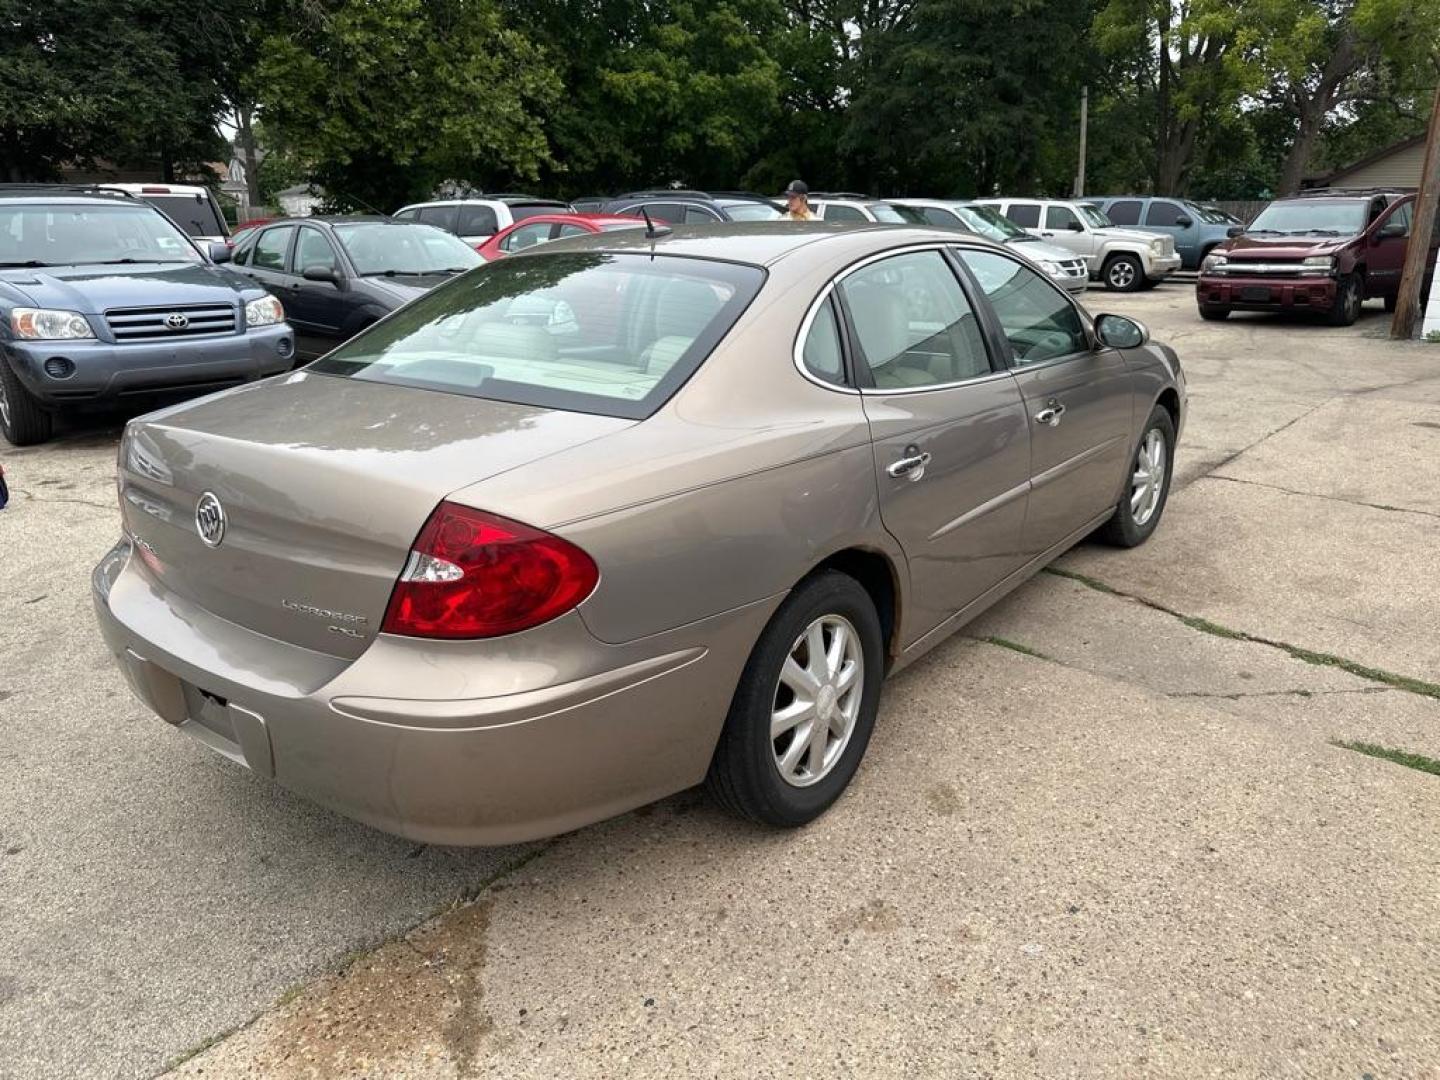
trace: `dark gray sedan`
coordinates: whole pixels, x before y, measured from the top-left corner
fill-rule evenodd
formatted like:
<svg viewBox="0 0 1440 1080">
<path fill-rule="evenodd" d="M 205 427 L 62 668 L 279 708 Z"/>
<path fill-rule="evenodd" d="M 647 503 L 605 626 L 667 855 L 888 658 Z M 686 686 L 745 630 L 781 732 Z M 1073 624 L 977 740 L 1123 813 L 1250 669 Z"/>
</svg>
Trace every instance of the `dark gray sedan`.
<svg viewBox="0 0 1440 1080">
<path fill-rule="evenodd" d="M 1090 314 L 1012 250 L 953 230 L 781 223 L 597 234 L 505 258 L 437 289 L 302 371 L 131 423 L 119 451 L 123 537 L 94 572 L 95 599 L 104 636 L 137 693 L 164 719 L 242 765 L 375 826 L 429 843 L 513 843 L 571 829 L 707 780 L 723 805 L 768 825 L 803 825 L 839 797 L 861 762 L 876 718 L 882 683 L 1094 530 L 1122 547 L 1145 542 L 1162 518 L 1187 397 L 1178 358 L 1130 318 Z"/>
<path fill-rule="evenodd" d="M 470 246 L 436 227 L 375 216 L 279 219 L 247 235 L 233 253 L 232 266 L 281 298 L 287 318 L 296 335 L 297 355 L 302 362 L 318 357 L 411 300 L 483 261 Z"/>
</svg>

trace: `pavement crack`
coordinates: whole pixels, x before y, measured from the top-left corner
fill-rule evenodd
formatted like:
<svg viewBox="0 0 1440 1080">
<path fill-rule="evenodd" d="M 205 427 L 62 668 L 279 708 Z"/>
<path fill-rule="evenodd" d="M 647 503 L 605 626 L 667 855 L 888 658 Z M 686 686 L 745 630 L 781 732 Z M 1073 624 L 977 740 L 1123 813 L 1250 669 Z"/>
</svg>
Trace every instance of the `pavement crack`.
<svg viewBox="0 0 1440 1080">
<path fill-rule="evenodd" d="M 52 495 L 40 495 L 27 490 L 11 487 L 11 493 L 30 503 L 60 503 L 84 506 L 113 513 L 116 508 L 114 504 L 97 502 L 76 497 Z"/>
<path fill-rule="evenodd" d="M 1212 471 L 1196 479 L 1220 481 L 1258 487 L 1296 496 L 1340 503 L 1353 506 L 1397 513 L 1411 514 L 1440 519 L 1440 512 L 1402 507 L 1341 498 L 1337 496 L 1302 491 L 1264 482 L 1227 476 L 1217 475 Z"/>
<path fill-rule="evenodd" d="M 1273 437 L 1280 434 L 1299 423 L 1330 403 L 1333 398 L 1327 398 L 1322 401 L 1227 456 L 1198 476 L 1192 478 L 1189 483 L 1205 478 L 1230 464 L 1243 455 Z"/>
<path fill-rule="evenodd" d="M 1165 696 L 1172 699 L 1228 700 L 1233 701 L 1252 699 L 1287 697 L 1309 698 L 1349 694 L 1360 694 L 1369 695 L 1396 692 L 1400 688 L 1389 686 L 1369 686 L 1361 688 L 1326 690 L 1288 689 L 1271 691 L 1237 692 L 1169 692 Z"/>
<path fill-rule="evenodd" d="M 1333 667 L 1370 682 L 1430 698 L 1440 700 L 1440 685 L 1367 665 L 1351 659 L 1302 647 L 1293 644 L 1221 625 L 1200 617 L 1187 615 L 1157 601 L 1116 588 L 1089 576 L 1054 566 L 1045 567 L 1046 573 L 1072 580 L 1093 590 L 1135 602 L 1176 619 L 1189 628 L 1218 637 L 1266 646 L 1286 653 L 1294 658 L 1316 666 Z"/>
</svg>

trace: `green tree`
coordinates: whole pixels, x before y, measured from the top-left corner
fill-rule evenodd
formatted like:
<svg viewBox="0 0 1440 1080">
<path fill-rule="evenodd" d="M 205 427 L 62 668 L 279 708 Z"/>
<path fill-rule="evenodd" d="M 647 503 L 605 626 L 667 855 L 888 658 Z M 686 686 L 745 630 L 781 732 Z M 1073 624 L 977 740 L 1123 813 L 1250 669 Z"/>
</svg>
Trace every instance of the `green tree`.
<svg viewBox="0 0 1440 1080">
<path fill-rule="evenodd" d="M 242 18 L 243 0 L 218 0 L 199 7 L 183 0 L 0 0 L 0 151 L 0 177 L 13 181 L 55 178 L 64 164 L 90 164 L 102 158 L 117 164 L 151 165 L 165 179 L 200 169 L 223 151 L 215 125 L 225 106 L 214 72 L 221 62 L 196 24 Z"/>
<path fill-rule="evenodd" d="M 314 163 L 312 176 L 335 206 L 386 210 L 429 193 L 444 179 L 484 181 L 495 175 L 533 181 L 552 157 L 541 117 L 559 95 L 560 83 L 541 50 L 524 33 L 506 24 L 492 0 L 307 0 L 264 39 L 256 83 L 264 124 L 280 146 Z"/>
</svg>

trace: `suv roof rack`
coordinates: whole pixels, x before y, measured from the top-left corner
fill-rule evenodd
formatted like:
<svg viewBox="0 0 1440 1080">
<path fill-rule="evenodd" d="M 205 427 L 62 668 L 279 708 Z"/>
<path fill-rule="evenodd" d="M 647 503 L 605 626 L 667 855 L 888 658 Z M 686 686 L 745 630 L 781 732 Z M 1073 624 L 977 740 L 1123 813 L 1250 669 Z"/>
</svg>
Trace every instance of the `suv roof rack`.
<svg viewBox="0 0 1440 1080">
<path fill-rule="evenodd" d="M 1352 188 L 1336 187 L 1317 188 L 1302 190 L 1289 197 L 1294 198 L 1329 197 L 1370 197 L 1380 195 L 1388 196 L 1393 200 L 1414 193 L 1416 189 L 1396 186 L 1385 186 L 1381 187 L 1356 187 Z"/>
<path fill-rule="evenodd" d="M 670 198 L 711 200 L 711 195 L 703 191 L 688 189 L 670 189 L 645 189 L 627 192 L 623 193 L 615 198 Z"/>
<path fill-rule="evenodd" d="M 0 183 L 0 195 L 32 193 L 71 194 L 80 194 L 120 198 L 135 200 L 136 196 L 125 190 L 100 184 L 73 184 L 30 182 Z"/>
</svg>

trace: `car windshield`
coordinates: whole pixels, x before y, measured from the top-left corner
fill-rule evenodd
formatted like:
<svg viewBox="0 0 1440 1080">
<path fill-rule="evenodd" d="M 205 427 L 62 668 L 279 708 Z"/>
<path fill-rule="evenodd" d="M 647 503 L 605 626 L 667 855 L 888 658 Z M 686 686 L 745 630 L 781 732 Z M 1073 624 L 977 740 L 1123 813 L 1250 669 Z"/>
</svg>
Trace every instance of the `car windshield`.
<svg viewBox="0 0 1440 1080">
<path fill-rule="evenodd" d="M 1360 199 L 1339 200 L 1297 199 L 1271 203 L 1256 217 L 1246 231 L 1252 233 L 1267 233 L 1283 235 L 1324 234 L 1349 236 L 1357 234 L 1364 230 L 1370 200 Z"/>
<path fill-rule="evenodd" d="M 978 205 L 954 206 L 954 211 L 970 230 L 986 238 L 1003 242 L 1014 240 L 1028 240 L 1033 238 L 1022 229 L 992 207 Z"/>
<path fill-rule="evenodd" d="M 0 266 L 45 266 L 120 263 L 195 263 L 203 260 L 188 238 L 154 209 L 141 203 L 112 205 L 98 202 L 66 205 L 0 204 Z"/>
<path fill-rule="evenodd" d="M 467 270 L 482 263 L 483 259 L 467 244 L 450 234 L 432 226 L 399 222 L 370 221 L 335 224 L 334 231 L 360 276 L 415 276 Z"/>
<path fill-rule="evenodd" d="M 735 221 L 766 221 L 777 220 L 783 217 L 782 211 L 769 203 L 745 200 L 746 201 L 721 201 L 720 205 L 725 209 L 731 219 Z"/>
<path fill-rule="evenodd" d="M 1102 228 L 1113 227 L 1113 224 L 1106 214 L 1094 205 L 1086 203 L 1075 204 L 1075 208 L 1081 217 L 1093 228 Z"/>
<path fill-rule="evenodd" d="M 159 195 L 142 193 L 139 198 L 163 211 L 190 236 L 224 237 L 226 230 L 209 197 L 198 193 L 186 195 L 182 194 Z"/>
<path fill-rule="evenodd" d="M 871 203 L 869 208 L 874 217 L 875 221 L 885 223 L 902 224 L 907 223 L 905 218 L 893 207 L 884 203 Z"/>
<path fill-rule="evenodd" d="M 1204 207 L 1192 206 L 1188 208 L 1203 222 L 1213 224 L 1230 224 L 1234 222 L 1233 218 L 1217 208 L 1211 207 Z"/>
<path fill-rule="evenodd" d="M 765 273 L 758 267 L 690 258 L 587 252 L 543 252 L 500 261 L 431 292 L 329 354 L 309 369 L 320 373 L 537 406 L 637 419 L 653 414 L 707 357 L 762 285 Z"/>
</svg>

